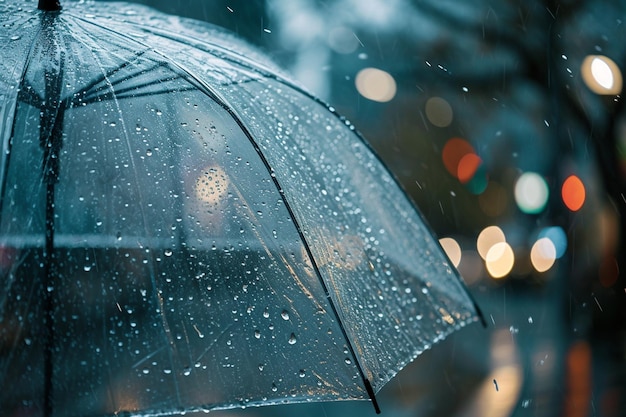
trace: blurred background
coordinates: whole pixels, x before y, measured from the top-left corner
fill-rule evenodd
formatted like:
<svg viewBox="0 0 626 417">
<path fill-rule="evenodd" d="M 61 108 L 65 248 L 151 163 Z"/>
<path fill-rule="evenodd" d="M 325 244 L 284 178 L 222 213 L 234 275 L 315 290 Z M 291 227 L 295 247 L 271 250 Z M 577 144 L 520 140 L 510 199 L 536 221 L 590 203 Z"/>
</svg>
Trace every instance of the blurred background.
<svg viewBox="0 0 626 417">
<path fill-rule="evenodd" d="M 145 0 L 140 2 L 170 13 L 201 19 L 229 29 L 261 48 L 308 89 L 333 106 L 357 127 L 417 204 L 484 311 L 489 327 L 469 326 L 422 355 L 381 391 L 378 399 L 385 416 L 626 416 L 626 249 L 626 117 L 622 97 L 622 71 L 626 66 L 626 2 L 615 0 L 214 0 Z M 368 402 L 313 404 L 220 412 L 216 415 L 315 416 L 375 415 Z"/>
</svg>

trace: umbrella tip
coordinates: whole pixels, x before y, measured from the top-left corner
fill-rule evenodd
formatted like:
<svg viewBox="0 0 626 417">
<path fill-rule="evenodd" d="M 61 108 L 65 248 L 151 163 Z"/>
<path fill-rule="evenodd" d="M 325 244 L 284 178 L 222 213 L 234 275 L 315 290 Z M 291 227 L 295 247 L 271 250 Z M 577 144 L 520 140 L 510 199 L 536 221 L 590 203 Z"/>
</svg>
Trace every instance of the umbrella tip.
<svg viewBox="0 0 626 417">
<path fill-rule="evenodd" d="M 62 7 L 61 8 L 60 0 L 39 0 L 38 4 L 38 8 L 39 10 L 51 12 L 56 11 L 60 11 Z"/>
<path fill-rule="evenodd" d="M 367 392 L 369 396 L 376 413 L 376 414 L 380 414 L 381 412 L 372 386 L 371 385 L 370 381 L 366 378 L 364 378 L 364 384 Z"/>
</svg>

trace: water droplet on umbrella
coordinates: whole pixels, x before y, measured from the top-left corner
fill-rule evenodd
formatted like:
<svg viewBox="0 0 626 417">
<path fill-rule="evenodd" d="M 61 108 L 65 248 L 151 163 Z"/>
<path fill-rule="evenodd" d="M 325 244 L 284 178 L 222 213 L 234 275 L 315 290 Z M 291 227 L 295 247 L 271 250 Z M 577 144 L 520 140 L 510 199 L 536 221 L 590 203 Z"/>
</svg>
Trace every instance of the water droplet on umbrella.
<svg viewBox="0 0 626 417">
<path fill-rule="evenodd" d="M 84 267 L 83 268 L 85 272 L 87 272 L 91 271 L 92 267 L 92 265 L 84 265 Z"/>
<path fill-rule="evenodd" d="M 271 388 L 272 392 L 276 392 L 278 390 L 275 384 L 272 384 Z"/>
<path fill-rule="evenodd" d="M 289 336 L 288 342 L 290 345 L 294 345 L 297 341 L 297 339 L 294 333 L 291 333 L 290 338 Z"/>
<path fill-rule="evenodd" d="M 281 316 L 283 319 L 284 320 L 289 320 L 289 313 L 285 310 L 283 310 L 281 314 Z"/>
<path fill-rule="evenodd" d="M 173 253 L 171 249 L 167 249 L 164 251 L 164 255 L 168 257 L 172 256 Z"/>
<path fill-rule="evenodd" d="M 15 35 L 11 37 L 10 40 L 13 41 L 19 40 L 22 37 L 19 35 Z"/>
<path fill-rule="evenodd" d="M 171 374 L 172 370 L 171 369 L 167 369 L 167 368 L 162 371 L 166 374 Z"/>
<path fill-rule="evenodd" d="M 299 376 L 300 378 L 304 378 L 306 375 L 306 374 L 305 370 L 302 370 L 302 368 L 299 372 Z"/>
<path fill-rule="evenodd" d="M 254 336 L 256 339 L 260 339 L 261 335 L 260 331 L 259 330 L 255 330 L 254 335 Z"/>
<path fill-rule="evenodd" d="M 263 313 L 263 317 L 265 318 L 269 318 L 270 315 L 268 309 L 266 308 Z"/>
<path fill-rule="evenodd" d="M 153 152 L 151 149 L 147 149 L 146 151 L 146 155 L 148 156 L 152 156 Z"/>
<path fill-rule="evenodd" d="M 185 376 L 189 376 L 191 373 L 191 368 L 189 367 L 185 367 L 184 372 L 183 370 L 183 375 Z"/>
</svg>

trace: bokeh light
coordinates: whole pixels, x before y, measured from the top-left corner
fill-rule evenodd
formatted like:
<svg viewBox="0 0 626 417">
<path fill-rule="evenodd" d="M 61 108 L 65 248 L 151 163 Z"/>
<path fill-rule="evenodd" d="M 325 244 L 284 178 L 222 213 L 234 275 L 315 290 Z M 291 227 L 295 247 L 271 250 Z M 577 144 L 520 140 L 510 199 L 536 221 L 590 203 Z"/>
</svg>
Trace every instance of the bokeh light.
<svg viewBox="0 0 626 417">
<path fill-rule="evenodd" d="M 458 267 L 461 261 L 462 254 L 461 247 L 455 239 L 448 237 L 439 239 L 439 242 L 442 247 L 450 260 L 455 267 Z"/>
<path fill-rule="evenodd" d="M 447 171 L 462 183 L 467 185 L 469 191 L 475 194 L 480 194 L 486 189 L 488 182 L 486 172 L 482 163 L 482 159 L 477 155 L 472 145 L 464 139 L 456 137 L 448 140 L 442 150 L 442 160 Z"/>
<path fill-rule="evenodd" d="M 353 31 L 346 27 L 342 26 L 338 26 L 330 30 L 328 34 L 328 46 L 336 52 L 342 54 L 349 54 L 355 51 L 359 47 L 359 42 Z"/>
<path fill-rule="evenodd" d="M 518 206 L 523 213 L 534 214 L 541 212 L 545 207 L 549 197 L 549 191 L 547 183 L 541 175 L 533 172 L 526 172 L 520 176 L 516 182 L 514 190 L 515 200 Z"/>
<path fill-rule="evenodd" d="M 562 257 L 565 253 L 568 245 L 567 241 L 567 237 L 565 231 L 561 227 L 557 226 L 548 227 L 541 230 L 538 235 L 538 239 L 545 238 L 550 239 L 553 244 L 555 248 L 555 257 L 558 259 Z"/>
<path fill-rule="evenodd" d="M 475 175 L 479 168 L 482 163 L 482 161 L 480 157 L 474 153 L 469 153 L 464 155 L 459 162 L 457 169 L 457 176 L 460 182 L 464 184 L 470 182 Z"/>
<path fill-rule="evenodd" d="M 228 191 L 229 184 L 229 180 L 227 175 L 222 168 L 209 166 L 204 169 L 201 174 L 196 180 L 195 187 L 195 191 L 197 199 L 202 202 L 209 205 L 214 206 L 218 205 L 222 203 Z"/>
<path fill-rule="evenodd" d="M 485 260 L 490 249 L 495 245 L 499 243 L 506 242 L 506 239 L 503 231 L 498 226 L 492 225 L 494 226 L 489 226 L 483 229 L 478 236 L 477 241 L 477 249 L 480 256 Z"/>
<path fill-rule="evenodd" d="M 448 102 L 444 99 L 440 97 L 432 97 L 427 100 L 425 107 L 425 111 L 427 119 L 434 125 L 438 127 L 446 127 L 450 125 L 453 119 L 453 112 L 452 108 Z"/>
<path fill-rule="evenodd" d="M 563 201 L 568 209 L 574 212 L 579 210 L 583 205 L 585 201 L 586 195 L 586 191 L 583 182 L 576 175 L 571 175 L 564 181 L 561 192 Z"/>
<path fill-rule="evenodd" d="M 539 272 L 544 272 L 550 269 L 554 265 L 556 258 L 556 248 L 552 240 L 546 237 L 544 237 L 537 240 L 532 247 L 530 255 L 532 266 Z"/>
<path fill-rule="evenodd" d="M 365 68 L 358 72 L 355 80 L 355 84 L 358 91 L 362 96 L 373 101 L 382 102 L 387 102 L 393 99 L 396 94 L 397 88 L 395 80 L 388 72 L 375 68 Z"/>
<path fill-rule="evenodd" d="M 488 251 L 485 258 L 486 266 L 487 270 L 492 277 L 498 279 L 503 278 L 510 273 L 514 265 L 515 259 L 514 253 L 510 245 L 505 242 L 500 242 L 493 245 Z"/>
<path fill-rule="evenodd" d="M 597 94 L 604 95 L 616 95 L 621 93 L 623 81 L 621 71 L 615 62 L 611 59 L 603 55 L 589 55 L 583 61 L 581 67 L 581 71 L 584 82 L 588 86 L 590 90 Z"/>
</svg>

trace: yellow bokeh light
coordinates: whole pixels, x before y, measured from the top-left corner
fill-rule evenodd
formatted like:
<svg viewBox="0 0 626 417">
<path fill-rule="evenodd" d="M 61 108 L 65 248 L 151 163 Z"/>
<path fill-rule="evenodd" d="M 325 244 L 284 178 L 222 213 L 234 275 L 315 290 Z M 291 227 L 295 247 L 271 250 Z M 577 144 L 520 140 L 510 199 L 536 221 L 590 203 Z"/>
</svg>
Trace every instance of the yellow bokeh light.
<svg viewBox="0 0 626 417">
<path fill-rule="evenodd" d="M 456 240 L 452 238 L 447 237 L 439 239 L 440 244 L 446 253 L 448 257 L 454 266 L 458 267 L 461 261 L 462 253 L 460 246 Z"/>
<path fill-rule="evenodd" d="M 556 248 L 553 242 L 549 238 L 545 237 L 537 240 L 531 250 L 530 256 L 533 267 L 539 272 L 544 272 L 550 269 L 554 265 L 556 258 Z"/>
<path fill-rule="evenodd" d="M 581 73 L 584 81 L 591 91 L 600 95 L 616 95 L 621 93 L 623 81 L 621 71 L 615 62 L 611 59 L 603 55 L 588 55 L 583 61 L 581 68 Z"/>
<path fill-rule="evenodd" d="M 477 248 L 478 252 L 483 260 L 486 260 L 487 254 L 490 249 L 496 244 L 501 243 L 506 241 L 504 233 L 499 227 L 494 225 L 495 226 L 489 226 L 482 230 L 477 239 Z"/>
<path fill-rule="evenodd" d="M 502 278 L 509 274 L 513 267 L 515 258 L 511 246 L 505 242 L 500 242 L 495 244 L 488 250 L 485 261 L 487 270 L 492 277 L 497 279 Z"/>
<path fill-rule="evenodd" d="M 355 80 L 355 84 L 358 91 L 362 96 L 373 101 L 382 102 L 387 102 L 393 99 L 396 94 L 397 88 L 395 79 L 387 72 L 376 68 L 365 68 L 358 73 Z"/>
<path fill-rule="evenodd" d="M 219 205 L 224 199 L 227 193 L 229 184 L 228 176 L 221 167 L 206 167 L 195 181 L 195 193 L 198 200 L 206 204 L 213 206 Z"/>
</svg>

